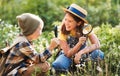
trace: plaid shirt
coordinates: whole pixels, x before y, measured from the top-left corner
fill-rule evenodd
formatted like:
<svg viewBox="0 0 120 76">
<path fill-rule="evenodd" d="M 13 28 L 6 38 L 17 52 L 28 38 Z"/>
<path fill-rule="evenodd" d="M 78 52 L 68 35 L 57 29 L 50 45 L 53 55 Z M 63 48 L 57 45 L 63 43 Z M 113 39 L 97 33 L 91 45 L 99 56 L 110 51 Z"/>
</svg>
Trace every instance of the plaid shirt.
<svg viewBox="0 0 120 76">
<path fill-rule="evenodd" d="M 32 46 L 30 42 L 26 42 L 22 41 L 24 42 L 20 42 L 15 45 L 10 51 L 10 52 L 6 61 L 6 65 L 5 63 L 6 67 L 6 70 L 10 69 L 10 68 L 16 64 L 20 64 L 18 65 L 17 66 L 17 67 L 9 72 L 10 75 L 15 76 L 15 75 L 19 69 L 20 71 L 21 69 L 21 72 L 25 71 L 27 68 L 27 67 L 31 65 L 28 61 L 28 60 L 32 62 L 41 61 L 39 59 L 39 55 Z"/>
</svg>

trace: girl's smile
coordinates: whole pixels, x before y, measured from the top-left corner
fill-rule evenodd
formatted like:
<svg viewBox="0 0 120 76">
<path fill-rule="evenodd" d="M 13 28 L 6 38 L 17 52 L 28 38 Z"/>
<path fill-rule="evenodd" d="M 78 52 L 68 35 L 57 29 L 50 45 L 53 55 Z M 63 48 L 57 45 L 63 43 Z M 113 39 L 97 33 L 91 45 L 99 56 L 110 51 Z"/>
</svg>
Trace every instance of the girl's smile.
<svg viewBox="0 0 120 76">
<path fill-rule="evenodd" d="M 64 20 L 65 26 L 67 31 L 71 31 L 75 29 L 77 25 L 77 23 L 69 13 L 68 12 L 65 16 Z"/>
</svg>

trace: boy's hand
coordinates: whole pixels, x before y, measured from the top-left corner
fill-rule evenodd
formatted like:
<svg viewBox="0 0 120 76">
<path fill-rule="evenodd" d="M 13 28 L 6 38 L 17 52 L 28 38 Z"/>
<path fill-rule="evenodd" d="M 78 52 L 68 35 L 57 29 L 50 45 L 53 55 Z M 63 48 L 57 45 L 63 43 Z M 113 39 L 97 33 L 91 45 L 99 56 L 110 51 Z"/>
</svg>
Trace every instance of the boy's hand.
<svg viewBox="0 0 120 76">
<path fill-rule="evenodd" d="M 60 44 L 60 40 L 58 38 L 54 38 L 50 40 L 52 41 L 51 42 L 49 47 L 47 48 L 51 51 L 55 48 Z"/>
<path fill-rule="evenodd" d="M 52 54 L 49 50 L 46 49 L 43 53 L 39 55 L 40 61 L 42 62 L 44 62 L 53 55 Z"/>
</svg>

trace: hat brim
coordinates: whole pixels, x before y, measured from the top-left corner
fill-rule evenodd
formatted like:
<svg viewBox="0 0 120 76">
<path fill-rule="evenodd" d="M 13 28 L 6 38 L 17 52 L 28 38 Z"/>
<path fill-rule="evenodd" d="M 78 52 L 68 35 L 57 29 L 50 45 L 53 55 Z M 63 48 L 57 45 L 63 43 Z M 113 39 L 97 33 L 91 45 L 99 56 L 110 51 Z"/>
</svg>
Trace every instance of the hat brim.
<svg viewBox="0 0 120 76">
<path fill-rule="evenodd" d="M 86 19 L 79 16 L 73 12 L 65 8 L 63 8 L 64 12 L 68 12 L 76 16 L 81 19 L 86 23 L 88 23 L 88 21 Z"/>
</svg>

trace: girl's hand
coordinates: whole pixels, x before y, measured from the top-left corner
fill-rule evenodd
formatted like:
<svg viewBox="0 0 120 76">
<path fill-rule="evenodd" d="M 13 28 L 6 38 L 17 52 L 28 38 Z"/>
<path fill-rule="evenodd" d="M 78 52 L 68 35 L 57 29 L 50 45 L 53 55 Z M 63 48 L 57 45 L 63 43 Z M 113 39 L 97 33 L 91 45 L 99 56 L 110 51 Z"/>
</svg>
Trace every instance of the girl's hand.
<svg viewBox="0 0 120 76">
<path fill-rule="evenodd" d="M 80 37 L 79 39 L 79 43 L 84 44 L 86 40 L 86 37 Z"/>
<path fill-rule="evenodd" d="M 82 54 L 80 52 L 76 54 L 75 55 L 74 61 L 77 65 L 78 64 L 80 63 L 80 59 Z"/>
</svg>

